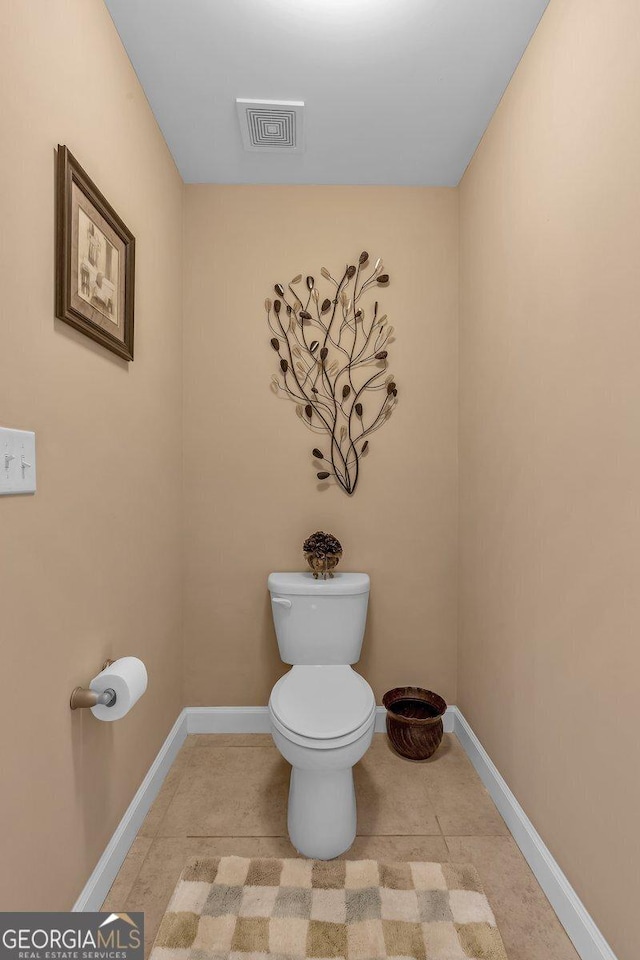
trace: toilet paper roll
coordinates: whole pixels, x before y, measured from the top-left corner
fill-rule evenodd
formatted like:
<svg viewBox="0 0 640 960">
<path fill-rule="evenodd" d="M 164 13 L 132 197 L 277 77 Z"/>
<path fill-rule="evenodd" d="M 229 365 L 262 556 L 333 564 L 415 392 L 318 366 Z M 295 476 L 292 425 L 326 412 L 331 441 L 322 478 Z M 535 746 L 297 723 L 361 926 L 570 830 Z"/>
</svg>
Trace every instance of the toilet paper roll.
<svg viewBox="0 0 640 960">
<path fill-rule="evenodd" d="M 112 707 L 99 704 L 91 708 L 93 715 L 100 720 L 109 721 L 117 720 L 126 715 L 147 689 L 147 672 L 144 663 L 136 657 L 129 656 L 118 659 L 94 678 L 89 685 L 91 689 L 100 693 L 109 688 L 114 690 L 116 694 L 116 702 Z"/>
</svg>

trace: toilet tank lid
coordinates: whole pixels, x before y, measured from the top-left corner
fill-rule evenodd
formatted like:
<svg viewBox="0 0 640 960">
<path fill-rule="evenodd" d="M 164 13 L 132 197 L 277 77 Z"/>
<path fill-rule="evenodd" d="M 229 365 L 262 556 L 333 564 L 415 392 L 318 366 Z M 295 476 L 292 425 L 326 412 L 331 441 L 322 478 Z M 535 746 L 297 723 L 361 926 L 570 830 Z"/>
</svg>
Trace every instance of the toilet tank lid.
<svg viewBox="0 0 640 960">
<path fill-rule="evenodd" d="M 269 575 L 268 582 L 268 588 L 271 594 L 319 596 L 347 596 L 368 593 L 370 588 L 370 577 L 364 573 L 334 573 L 333 577 L 326 580 L 314 579 L 312 572 L 274 572 Z"/>
</svg>

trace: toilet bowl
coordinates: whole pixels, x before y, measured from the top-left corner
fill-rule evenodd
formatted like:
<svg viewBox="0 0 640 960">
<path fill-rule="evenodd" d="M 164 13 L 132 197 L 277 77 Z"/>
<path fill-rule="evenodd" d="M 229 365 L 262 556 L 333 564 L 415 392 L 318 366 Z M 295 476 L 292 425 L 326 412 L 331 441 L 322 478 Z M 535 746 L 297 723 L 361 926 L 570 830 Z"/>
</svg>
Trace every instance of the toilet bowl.
<svg viewBox="0 0 640 960">
<path fill-rule="evenodd" d="M 279 751 L 292 767 L 288 807 L 288 830 L 291 841 L 298 852 L 316 859 L 332 859 L 351 847 L 356 834 L 356 802 L 352 768 L 362 757 L 371 744 L 375 721 L 375 698 L 367 682 L 348 665 L 298 665 L 279 680 L 271 694 L 269 708 L 273 739 Z"/>
<path fill-rule="evenodd" d="M 370 686 L 350 665 L 359 659 L 365 627 L 370 580 L 366 574 L 336 574 L 333 580 L 316 581 L 308 573 L 270 574 L 269 586 L 281 659 L 293 666 L 274 686 L 269 702 L 272 736 L 279 751 L 292 767 L 288 806 L 288 828 L 291 841 L 300 854 L 317 859 L 332 859 L 347 850 L 355 840 L 357 819 L 353 769 L 371 744 L 375 721 L 375 698 Z"/>
</svg>

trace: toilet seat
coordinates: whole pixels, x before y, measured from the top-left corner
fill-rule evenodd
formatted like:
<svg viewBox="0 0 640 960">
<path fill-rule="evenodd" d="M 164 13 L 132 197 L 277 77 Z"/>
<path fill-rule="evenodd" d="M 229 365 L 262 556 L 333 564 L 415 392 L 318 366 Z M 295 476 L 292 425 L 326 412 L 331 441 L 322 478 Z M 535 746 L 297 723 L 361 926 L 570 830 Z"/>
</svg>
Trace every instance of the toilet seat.
<svg viewBox="0 0 640 960">
<path fill-rule="evenodd" d="M 303 745 L 318 749 L 332 748 L 353 742 L 366 732 L 375 715 L 375 697 L 368 683 L 348 665 L 296 665 L 275 684 L 270 697 L 269 708 L 274 726 L 287 738 Z"/>
</svg>

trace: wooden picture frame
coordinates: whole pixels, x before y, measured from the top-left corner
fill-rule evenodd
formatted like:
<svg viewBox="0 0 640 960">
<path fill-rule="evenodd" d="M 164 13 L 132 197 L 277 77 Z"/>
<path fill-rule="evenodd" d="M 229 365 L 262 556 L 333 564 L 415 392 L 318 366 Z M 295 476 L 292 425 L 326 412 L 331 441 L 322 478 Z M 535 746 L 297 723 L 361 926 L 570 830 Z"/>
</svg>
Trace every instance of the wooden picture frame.
<svg viewBox="0 0 640 960">
<path fill-rule="evenodd" d="M 134 236 L 67 148 L 59 144 L 57 156 L 56 290 L 56 316 L 127 361 L 133 361 L 134 331 L 135 253 Z"/>
</svg>

